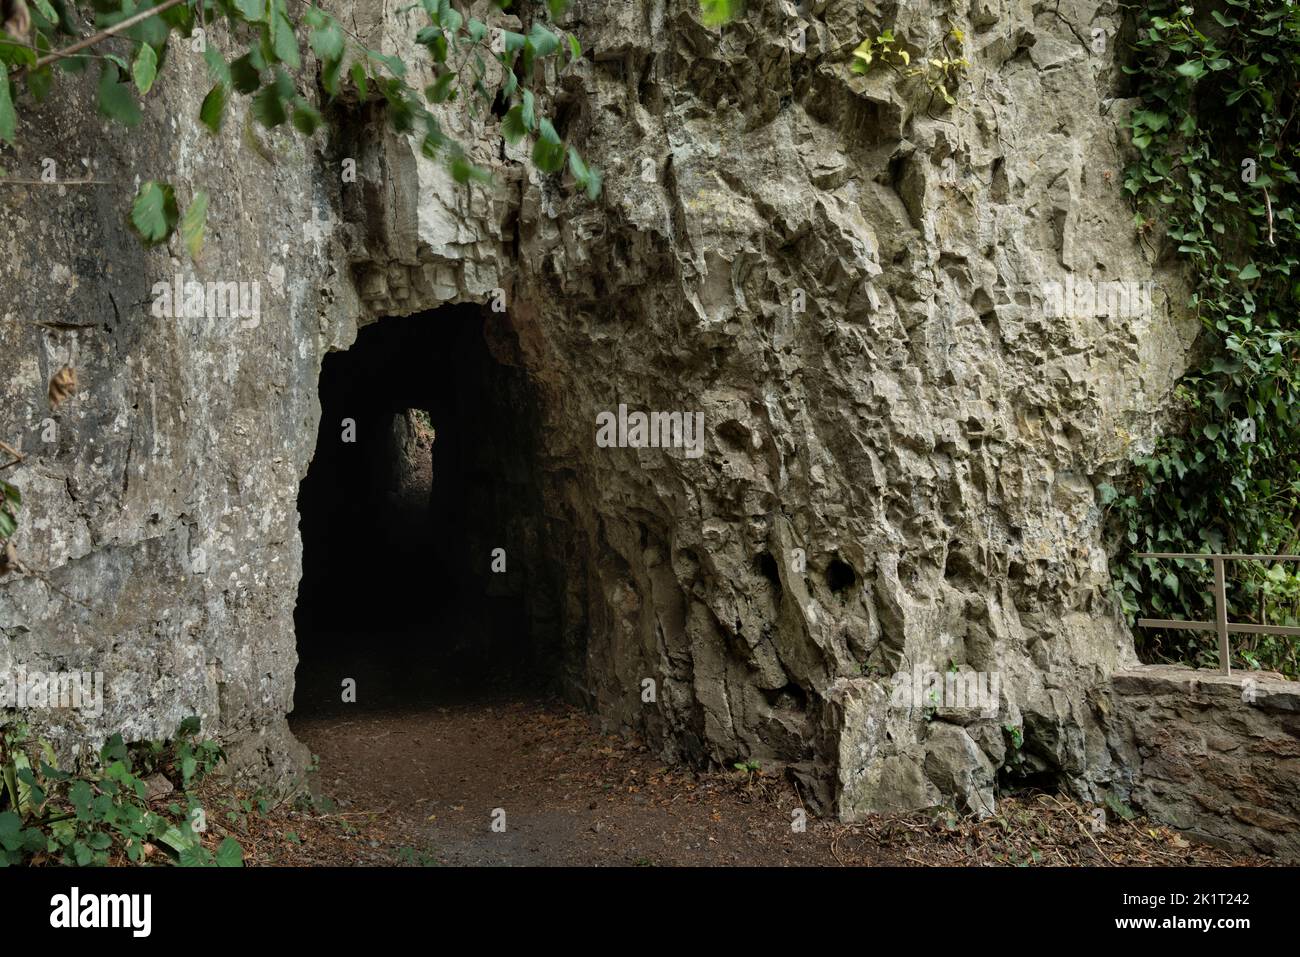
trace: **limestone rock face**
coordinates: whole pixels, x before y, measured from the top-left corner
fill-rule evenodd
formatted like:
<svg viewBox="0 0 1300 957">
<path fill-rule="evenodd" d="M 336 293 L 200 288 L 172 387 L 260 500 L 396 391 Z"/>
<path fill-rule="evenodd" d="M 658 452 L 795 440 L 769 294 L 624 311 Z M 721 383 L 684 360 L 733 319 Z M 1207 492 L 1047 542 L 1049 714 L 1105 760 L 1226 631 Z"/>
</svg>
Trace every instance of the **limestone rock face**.
<svg viewBox="0 0 1300 957">
<path fill-rule="evenodd" d="M 331 137 L 262 132 L 237 109 L 218 140 L 195 122 L 206 84 L 200 55 L 172 57 L 138 131 L 129 137 L 91 117 L 91 81 L 64 83 L 51 104 L 24 107 L 25 140 L 6 168 L 35 174 L 44 155 L 110 185 L 7 188 L 0 279 L 8 292 L 0 340 L 0 435 L 31 454 L 11 475 L 30 499 L 18 546 L 48 577 L 0 580 L 0 663 L 102 669 L 108 688 L 102 715 L 54 716 L 48 729 L 63 746 L 95 746 L 109 732 L 153 737 L 198 712 L 252 772 L 289 777 L 303 757 L 287 728 L 296 658 L 292 614 L 301 558 L 294 499 L 318 434 L 317 374 L 324 353 L 350 345 L 359 325 L 457 302 L 506 303 L 485 319 L 495 355 L 525 370 L 538 394 L 540 467 L 551 552 L 563 567 L 564 688 L 610 722 L 645 733 L 673 760 L 791 764 L 820 807 L 846 818 L 951 799 L 987 809 L 999 767 L 1059 775 L 1085 797 L 1118 774 L 1094 692 L 1134 660 L 1131 638 L 1112 605 L 1097 486 L 1154 436 L 1197 326 L 1174 308 L 1186 295 L 1138 240 L 1120 186 L 1124 157 L 1115 14 L 1066 0 L 1057 13 L 1020 0 L 942 4 L 760 3 L 722 32 L 701 27 L 695 3 L 576 2 L 562 25 L 580 35 L 589 58 L 548 78 L 548 110 L 606 179 L 595 204 L 502 143 L 496 119 L 448 112 L 445 123 L 498 178 L 495 189 L 468 191 L 385 126 L 378 107 L 338 105 Z M 165 178 L 212 194 L 208 246 L 197 268 L 178 249 L 142 250 L 122 221 L 137 179 Z M 950 108 L 919 79 L 849 73 L 847 51 L 889 26 L 916 58 L 956 27 L 971 65 Z M 261 282 L 258 320 L 155 318 L 151 288 L 176 276 Z M 703 414 L 704 450 L 598 446 L 597 416 L 626 411 Z M 1150 307 L 1133 316 L 1102 308 L 1053 310 L 1048 300 L 1063 283 L 1154 283 Z M 419 60 L 391 2 L 333 6 L 369 45 Z M 979 676 L 992 702 L 911 701 L 916 672 Z M 44 395 L 49 376 L 67 361 L 78 368 L 82 392 L 52 412 Z"/>
</svg>

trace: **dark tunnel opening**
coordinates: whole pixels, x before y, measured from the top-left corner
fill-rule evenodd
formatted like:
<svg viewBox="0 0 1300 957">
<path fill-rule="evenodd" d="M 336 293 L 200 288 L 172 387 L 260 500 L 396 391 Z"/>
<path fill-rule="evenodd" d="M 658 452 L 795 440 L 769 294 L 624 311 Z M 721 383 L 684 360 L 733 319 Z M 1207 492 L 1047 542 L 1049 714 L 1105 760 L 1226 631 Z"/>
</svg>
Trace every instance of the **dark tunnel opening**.
<svg viewBox="0 0 1300 957">
<path fill-rule="evenodd" d="M 472 306 L 455 306 L 408 318 L 388 318 L 361 329 L 352 348 L 325 356 L 320 377 L 321 422 L 315 453 L 298 495 L 304 564 L 295 617 L 298 641 L 295 716 L 331 713 L 344 709 L 395 710 L 508 695 L 549 693 L 556 681 L 558 588 L 547 556 L 537 457 L 539 419 L 533 390 L 523 370 L 511 360 L 512 342 L 504 319 Z"/>
</svg>

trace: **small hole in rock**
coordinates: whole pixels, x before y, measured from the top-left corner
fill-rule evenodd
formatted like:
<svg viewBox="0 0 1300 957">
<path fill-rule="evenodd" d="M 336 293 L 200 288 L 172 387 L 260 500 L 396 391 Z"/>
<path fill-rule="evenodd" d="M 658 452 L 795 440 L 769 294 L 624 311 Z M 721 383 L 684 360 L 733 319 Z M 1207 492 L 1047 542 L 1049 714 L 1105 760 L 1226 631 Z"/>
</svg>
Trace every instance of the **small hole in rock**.
<svg viewBox="0 0 1300 957">
<path fill-rule="evenodd" d="M 851 588 L 856 582 L 857 577 L 851 565 L 836 557 L 831 562 L 827 571 L 827 583 L 832 592 L 839 593 Z"/>
</svg>

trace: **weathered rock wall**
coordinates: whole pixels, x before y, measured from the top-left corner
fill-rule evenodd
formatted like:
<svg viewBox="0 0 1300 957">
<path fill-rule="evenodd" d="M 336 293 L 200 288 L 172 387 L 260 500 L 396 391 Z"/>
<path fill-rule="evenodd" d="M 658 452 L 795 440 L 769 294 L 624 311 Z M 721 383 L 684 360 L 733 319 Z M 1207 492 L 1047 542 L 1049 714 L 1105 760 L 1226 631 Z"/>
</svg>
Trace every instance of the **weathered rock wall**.
<svg viewBox="0 0 1300 957">
<path fill-rule="evenodd" d="M 564 565 L 568 689 L 611 721 L 646 732 L 673 759 L 794 763 L 821 805 L 847 817 L 954 796 L 982 805 L 1014 739 L 1020 768 L 1060 775 L 1085 795 L 1117 774 L 1095 700 L 1113 671 L 1134 664 L 1131 639 L 1112 609 L 1095 485 L 1153 435 L 1196 328 L 1172 307 L 1183 294 L 1136 238 L 1118 180 L 1123 165 L 1112 5 L 1017 2 L 752 4 L 747 19 L 718 33 L 700 26 L 694 2 L 612 3 L 579 0 L 566 19 L 592 57 L 552 78 L 549 108 L 607 178 L 595 205 L 557 178 L 537 176 L 500 138 L 495 119 L 448 112 L 446 123 L 498 177 L 497 189 L 468 191 L 384 127 L 377 108 L 338 107 L 334 139 L 255 131 L 238 108 L 217 140 L 194 122 L 205 87 L 200 57 L 172 56 L 140 132 L 128 137 L 89 118 L 90 83 L 70 84 L 50 106 L 23 109 L 28 138 L 5 166 L 29 171 L 47 154 L 75 169 L 83 155 L 112 187 L 10 190 L 0 228 L 9 305 L 0 334 L 4 370 L 0 430 L 34 454 L 15 474 L 32 501 L 19 545 L 79 607 L 35 579 L 0 582 L 0 660 L 94 665 L 129 685 L 98 718 L 76 716 L 54 730 L 66 741 L 94 741 L 113 729 L 153 736 L 197 710 L 249 759 L 291 771 L 299 753 L 283 722 L 292 701 L 294 591 L 300 559 L 293 500 L 317 433 L 316 375 L 324 351 L 349 345 L 359 324 L 507 292 L 507 318 L 487 316 L 498 356 L 526 368 L 539 393 L 543 482 L 554 559 Z M 206 188 L 214 197 L 203 275 L 263 281 L 263 316 L 254 328 L 155 320 L 147 310 L 151 283 L 192 268 L 164 250 L 142 251 L 121 222 L 134 179 L 155 176 Z M 953 26 L 963 31 L 971 65 L 954 108 L 887 71 L 856 78 L 846 69 L 849 49 L 887 26 L 918 56 Z M 596 447 L 595 417 L 624 403 L 632 410 L 704 413 L 706 452 Z M 1000 675 L 994 714 L 898 706 L 890 676 L 917 668 Z M 1158 282 L 1148 315 L 1049 317 L 1044 288 L 1067 279 Z M 353 33 L 418 62 L 387 2 L 335 6 Z M 46 377 L 70 357 L 82 372 L 83 392 L 56 414 L 58 443 L 39 443 Z M 41 318 L 91 323 L 76 333 L 35 325 Z M 1111 35 L 1106 53 L 1084 41 L 1095 27 Z M 340 181 L 342 159 L 357 160 L 358 182 Z"/>
<path fill-rule="evenodd" d="M 1112 690 L 1114 743 L 1131 775 L 1126 787 L 1117 787 L 1136 807 L 1151 816 L 1225 846 L 1239 848 L 1244 843 L 1263 853 L 1300 859 L 1300 685 L 1277 676 L 1242 674 L 1226 675 L 1177 667 L 1151 666 L 1116 673 Z"/>
<path fill-rule="evenodd" d="M 319 144 L 254 129 L 242 104 L 215 138 L 194 120 L 208 85 L 202 56 L 182 45 L 172 47 L 157 93 L 145 100 L 143 122 L 130 132 L 95 115 L 95 74 L 61 79 L 46 104 L 20 103 L 21 146 L 3 151 L 10 177 L 37 180 L 43 157 L 55 160 L 60 179 L 95 178 L 89 186 L 4 185 L 0 269 L 6 304 L 0 331 L 0 431 L 29 456 L 8 474 L 27 496 L 17 545 L 24 560 L 47 577 L 11 576 L 0 583 L 0 668 L 103 671 L 106 691 L 102 714 L 67 710 L 27 716 L 67 750 L 94 749 L 113 731 L 139 738 L 170 734 L 186 714 L 197 714 L 234 747 L 236 759 L 276 774 L 296 772 L 306 754 L 287 731 L 295 663 L 292 618 L 300 565 L 295 498 L 315 433 L 317 369 L 334 329 L 354 322 L 349 289 L 308 224 L 336 203 L 325 192 Z M 131 196 L 145 178 L 175 181 L 182 204 L 200 187 L 212 196 L 206 248 L 196 268 L 178 245 L 146 251 L 126 225 Z M 260 318 L 191 319 L 154 316 L 153 286 L 181 274 L 185 280 L 260 282 Z M 45 395 L 48 377 L 67 362 L 78 369 L 79 393 L 54 410 Z"/>
</svg>

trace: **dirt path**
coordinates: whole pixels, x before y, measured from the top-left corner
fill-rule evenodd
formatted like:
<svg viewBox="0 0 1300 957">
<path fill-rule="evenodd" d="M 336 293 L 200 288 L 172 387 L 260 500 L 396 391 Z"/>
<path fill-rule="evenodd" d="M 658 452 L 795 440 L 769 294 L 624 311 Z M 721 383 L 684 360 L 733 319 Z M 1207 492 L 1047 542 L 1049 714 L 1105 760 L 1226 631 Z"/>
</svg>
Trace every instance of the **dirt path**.
<svg viewBox="0 0 1300 957">
<path fill-rule="evenodd" d="M 791 817 L 779 798 L 796 807 L 794 791 L 759 781 L 747 790 L 742 776 L 703 778 L 664 767 L 638 742 L 597 734 L 588 716 L 565 707 L 537 702 L 504 702 L 490 705 L 465 705 L 407 714 L 374 714 L 305 721 L 293 728 L 320 759 L 321 787 L 347 809 L 378 809 L 389 835 L 403 845 L 420 849 L 439 863 L 463 865 L 817 863 L 821 857 L 813 842 L 791 830 Z M 504 811 L 504 830 L 493 831 L 494 810 Z"/>
<path fill-rule="evenodd" d="M 599 733 L 593 718 L 561 704 L 507 700 L 403 712 L 348 712 L 293 721 L 294 731 L 319 758 L 318 789 L 338 804 L 325 818 L 346 821 L 345 848 L 334 854 L 350 863 L 407 863 L 461 865 L 665 865 L 1202 864 L 1261 863 L 1184 840 L 1172 831 L 1143 822 L 1115 820 L 1102 834 L 1085 827 L 1090 811 L 1056 796 L 1039 794 L 1001 800 L 997 816 L 982 822 L 944 812 L 883 816 L 853 827 L 808 817 L 804 832 L 792 828 L 792 812 L 801 805 L 795 789 L 775 774 L 703 773 L 665 767 L 637 740 Z M 319 845 L 308 860 L 293 852 L 282 863 L 335 863 L 328 848 Z M 496 808 L 504 812 L 504 830 L 492 830 Z"/>
</svg>

